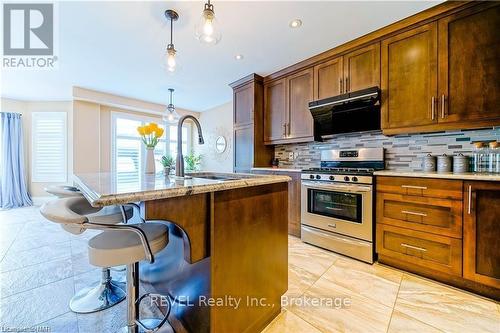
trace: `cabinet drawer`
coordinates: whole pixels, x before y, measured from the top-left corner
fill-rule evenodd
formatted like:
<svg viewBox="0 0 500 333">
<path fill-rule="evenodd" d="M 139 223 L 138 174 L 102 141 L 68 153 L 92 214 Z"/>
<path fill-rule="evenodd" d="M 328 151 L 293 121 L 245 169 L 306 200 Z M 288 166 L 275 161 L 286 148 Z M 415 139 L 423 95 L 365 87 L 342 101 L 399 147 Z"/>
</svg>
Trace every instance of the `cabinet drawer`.
<svg viewBox="0 0 500 333">
<path fill-rule="evenodd" d="M 431 179 L 403 177 L 377 177 L 377 191 L 397 194 L 417 196 L 427 197 L 442 198 L 462 200 L 462 188 L 463 182 L 459 180 Z"/>
<path fill-rule="evenodd" d="M 415 265 L 427 269 L 438 271 L 457 276 L 462 276 L 462 241 L 458 239 L 426 233 L 418 231 L 381 224 L 377 224 L 377 252 L 381 255 L 392 258 L 405 263 Z"/>
<path fill-rule="evenodd" d="M 410 229 L 420 231 L 458 238 L 462 238 L 462 201 L 414 196 L 410 196 L 379 192 L 377 195 L 377 223 L 382 223 Z"/>
</svg>

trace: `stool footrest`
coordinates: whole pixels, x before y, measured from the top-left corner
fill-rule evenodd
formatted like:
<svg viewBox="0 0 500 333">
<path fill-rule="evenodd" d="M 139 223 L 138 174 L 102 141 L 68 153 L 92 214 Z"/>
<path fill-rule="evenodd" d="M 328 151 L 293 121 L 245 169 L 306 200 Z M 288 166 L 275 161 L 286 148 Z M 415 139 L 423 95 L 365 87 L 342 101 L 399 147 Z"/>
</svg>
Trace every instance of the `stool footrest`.
<svg viewBox="0 0 500 333">
<path fill-rule="evenodd" d="M 149 333 L 154 333 L 158 331 L 167 321 L 171 310 L 171 301 L 168 295 L 163 295 L 155 293 L 146 293 L 136 300 L 136 305 L 139 309 L 142 301 L 147 298 L 151 299 L 150 304 L 151 306 L 154 302 L 156 306 L 167 306 L 167 311 L 162 319 L 144 319 L 136 318 L 135 322 L 144 332 Z"/>
</svg>

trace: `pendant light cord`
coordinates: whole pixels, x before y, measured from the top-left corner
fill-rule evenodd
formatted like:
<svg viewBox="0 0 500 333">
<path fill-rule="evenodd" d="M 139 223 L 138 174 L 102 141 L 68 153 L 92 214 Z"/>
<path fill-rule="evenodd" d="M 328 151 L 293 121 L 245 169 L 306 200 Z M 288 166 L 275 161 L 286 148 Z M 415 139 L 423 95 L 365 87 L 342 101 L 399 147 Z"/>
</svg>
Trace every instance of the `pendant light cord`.
<svg viewBox="0 0 500 333">
<path fill-rule="evenodd" d="M 171 32 L 170 44 L 173 45 L 173 20 L 174 19 L 170 18 Z"/>
</svg>

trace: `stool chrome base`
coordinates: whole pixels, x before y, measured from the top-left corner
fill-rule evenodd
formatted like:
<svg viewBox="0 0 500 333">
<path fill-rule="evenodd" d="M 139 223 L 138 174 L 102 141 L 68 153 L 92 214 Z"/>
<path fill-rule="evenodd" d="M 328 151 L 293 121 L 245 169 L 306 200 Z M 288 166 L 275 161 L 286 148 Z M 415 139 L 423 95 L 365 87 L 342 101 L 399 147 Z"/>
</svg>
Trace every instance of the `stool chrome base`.
<svg viewBox="0 0 500 333">
<path fill-rule="evenodd" d="M 126 294 L 123 288 L 123 284 L 117 283 L 111 279 L 109 269 L 105 268 L 102 271 L 102 277 L 100 282 L 96 285 L 84 289 L 77 292 L 70 301 L 69 305 L 71 310 L 76 313 L 90 313 L 100 311 L 108 308 L 122 301 L 126 298 Z"/>
</svg>

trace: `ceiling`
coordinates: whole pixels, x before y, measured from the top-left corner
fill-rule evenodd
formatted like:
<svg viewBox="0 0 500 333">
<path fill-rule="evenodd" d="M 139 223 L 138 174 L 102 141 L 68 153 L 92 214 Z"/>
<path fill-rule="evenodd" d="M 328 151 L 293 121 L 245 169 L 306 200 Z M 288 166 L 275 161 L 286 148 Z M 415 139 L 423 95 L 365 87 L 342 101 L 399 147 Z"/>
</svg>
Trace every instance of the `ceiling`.
<svg viewBox="0 0 500 333">
<path fill-rule="evenodd" d="M 176 88 L 174 102 L 179 107 L 196 111 L 203 111 L 231 100 L 231 91 L 228 84 L 250 73 L 268 74 L 435 5 L 438 2 L 416 1 L 367 1 L 363 2 L 305 1 L 257 1 L 251 2 L 214 0 L 215 11 L 222 33 L 222 40 L 215 46 L 203 46 L 194 37 L 194 26 L 201 14 L 203 6 L 202 1 L 120 2 L 59 2 L 59 69 L 49 71 L 2 71 L 2 97 L 26 100 L 71 100 L 72 85 L 163 104 L 168 102 L 168 87 Z M 173 75 L 164 70 L 164 51 L 169 38 L 169 24 L 164 17 L 164 10 L 174 8 L 181 16 L 174 26 L 174 43 L 178 53 L 179 68 Z M 288 22 L 298 17 L 304 22 L 300 29 L 291 29 Z M 245 57 L 241 60 L 235 59 L 235 54 L 241 54 Z"/>
</svg>

